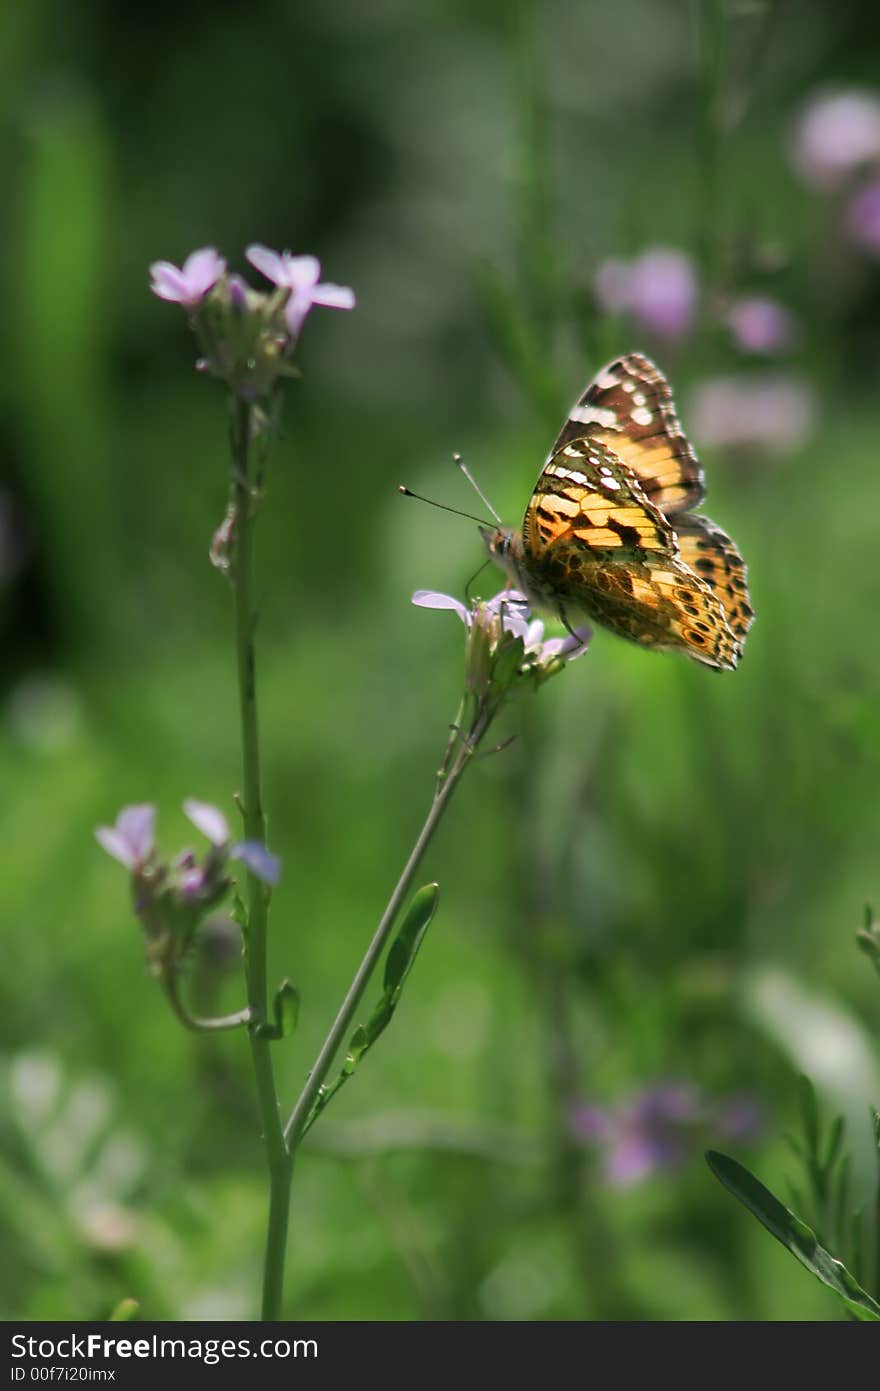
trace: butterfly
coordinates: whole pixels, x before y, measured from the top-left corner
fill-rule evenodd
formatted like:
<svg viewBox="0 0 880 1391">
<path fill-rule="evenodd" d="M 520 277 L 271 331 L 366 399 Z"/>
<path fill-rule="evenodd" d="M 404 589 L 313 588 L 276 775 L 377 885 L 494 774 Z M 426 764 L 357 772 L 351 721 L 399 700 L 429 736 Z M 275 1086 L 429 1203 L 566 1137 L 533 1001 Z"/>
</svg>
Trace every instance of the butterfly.
<svg viewBox="0 0 880 1391">
<path fill-rule="evenodd" d="M 571 632 L 571 617 L 582 614 L 643 647 L 678 652 L 716 669 L 735 669 L 754 615 L 749 598 L 745 565 L 734 542 L 707 517 L 694 511 L 706 494 L 698 457 L 681 428 L 667 379 L 649 358 L 634 352 L 613 361 L 598 372 L 572 408 L 547 459 L 527 507 L 521 529 L 481 528 L 489 553 L 533 606 L 554 613 Z"/>
</svg>

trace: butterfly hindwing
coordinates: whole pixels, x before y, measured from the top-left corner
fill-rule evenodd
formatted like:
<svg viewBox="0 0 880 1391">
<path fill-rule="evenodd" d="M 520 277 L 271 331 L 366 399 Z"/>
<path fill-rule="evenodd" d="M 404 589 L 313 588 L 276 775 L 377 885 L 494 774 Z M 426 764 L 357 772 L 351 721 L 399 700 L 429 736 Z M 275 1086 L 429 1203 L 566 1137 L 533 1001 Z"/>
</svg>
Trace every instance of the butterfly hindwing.
<svg viewBox="0 0 880 1391">
<path fill-rule="evenodd" d="M 632 353 L 614 360 L 596 374 L 570 412 L 551 452 L 551 458 L 574 439 L 588 437 L 606 445 L 635 473 L 649 499 L 667 516 L 698 506 L 705 493 L 702 470 L 695 453 L 680 424 L 668 382 L 656 365 L 642 354 Z"/>
<path fill-rule="evenodd" d="M 710 585 L 682 561 L 674 528 L 648 495 L 634 471 L 610 449 L 592 437 L 571 439 L 550 457 L 531 497 L 522 528 L 523 565 L 534 600 L 555 609 L 567 623 L 567 611 L 580 610 L 617 633 L 642 645 L 660 649 L 682 650 L 697 660 L 716 667 L 736 666 L 737 644 L 727 624 L 721 602 Z"/>
<path fill-rule="evenodd" d="M 705 516 L 688 514 L 675 517 L 675 530 L 682 559 L 691 571 L 707 582 L 720 602 L 728 625 L 737 641 L 738 656 L 742 651 L 742 646 L 754 617 L 754 611 L 750 602 L 745 563 L 732 539 Z"/>
</svg>

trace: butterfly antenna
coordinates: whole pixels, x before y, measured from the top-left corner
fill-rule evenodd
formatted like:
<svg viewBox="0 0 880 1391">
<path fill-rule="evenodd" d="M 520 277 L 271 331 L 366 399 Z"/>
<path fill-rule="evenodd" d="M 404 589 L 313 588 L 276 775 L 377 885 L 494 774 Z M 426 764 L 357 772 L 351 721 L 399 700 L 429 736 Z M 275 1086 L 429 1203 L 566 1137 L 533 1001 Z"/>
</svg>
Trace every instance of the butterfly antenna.
<svg viewBox="0 0 880 1391">
<path fill-rule="evenodd" d="M 473 476 L 465 464 L 461 455 L 457 452 L 453 454 L 453 461 L 461 471 L 499 526 L 502 525 L 501 519 L 486 497 Z"/>
<path fill-rule="evenodd" d="M 471 514 L 416 493 L 404 485 L 399 485 L 398 490 L 402 495 L 420 500 L 440 509 L 476 522 L 482 526 L 492 527 L 493 523 Z"/>
</svg>

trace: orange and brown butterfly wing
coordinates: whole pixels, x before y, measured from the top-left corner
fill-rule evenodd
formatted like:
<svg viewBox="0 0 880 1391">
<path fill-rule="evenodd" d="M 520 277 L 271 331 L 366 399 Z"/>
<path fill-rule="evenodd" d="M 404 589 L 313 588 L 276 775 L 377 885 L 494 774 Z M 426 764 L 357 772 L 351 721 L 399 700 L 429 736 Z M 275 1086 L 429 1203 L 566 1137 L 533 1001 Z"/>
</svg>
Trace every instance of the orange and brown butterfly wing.
<svg viewBox="0 0 880 1391">
<path fill-rule="evenodd" d="M 653 362 L 641 354 L 635 353 L 614 360 L 597 373 L 571 410 L 551 453 L 551 457 L 571 441 L 585 436 L 606 445 L 634 472 L 650 501 L 667 517 L 698 506 L 705 493 L 702 471 L 698 459 L 681 426 L 667 380 Z"/>
<path fill-rule="evenodd" d="M 540 476 L 523 521 L 521 562 L 523 585 L 532 601 L 555 610 L 568 623 L 568 612 L 579 609 L 614 632 L 647 647 L 680 651 L 712 667 L 735 668 L 738 648 L 712 587 L 682 561 L 673 527 L 646 494 L 634 472 L 609 449 L 592 438 L 573 439 L 552 455 Z"/>
<path fill-rule="evenodd" d="M 727 623 L 737 642 L 737 656 L 741 655 L 744 641 L 754 617 L 749 595 L 746 566 L 734 542 L 708 518 L 700 515 L 683 514 L 674 518 L 674 527 L 682 560 L 690 570 L 710 586 L 721 604 Z"/>
</svg>

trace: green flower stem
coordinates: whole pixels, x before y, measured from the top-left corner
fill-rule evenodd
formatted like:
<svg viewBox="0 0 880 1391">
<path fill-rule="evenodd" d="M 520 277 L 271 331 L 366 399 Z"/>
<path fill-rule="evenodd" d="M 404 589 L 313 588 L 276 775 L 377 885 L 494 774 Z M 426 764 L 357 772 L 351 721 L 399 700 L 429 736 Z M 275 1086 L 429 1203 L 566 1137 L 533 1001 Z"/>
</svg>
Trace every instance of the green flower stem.
<svg viewBox="0 0 880 1391">
<path fill-rule="evenodd" d="M 265 821 L 262 805 L 253 637 L 256 617 L 252 595 L 251 554 L 253 497 L 249 469 L 252 421 L 250 405 L 237 399 L 232 408 L 231 439 L 235 504 L 234 565 L 235 620 L 243 766 L 243 816 L 245 838 L 265 844 Z M 284 1140 L 270 1043 L 250 1029 L 250 1043 L 269 1172 L 270 1200 L 262 1301 L 262 1319 L 275 1321 L 280 1317 L 288 1220 L 292 1159 Z M 267 925 L 269 890 L 252 872 L 248 871 L 248 915 L 246 937 L 246 973 L 250 1018 L 263 1022 L 267 1015 Z"/>
<path fill-rule="evenodd" d="M 460 780 L 491 722 L 495 709 L 484 708 L 479 712 L 470 733 L 463 738 L 455 757 L 436 789 L 428 815 L 400 877 L 394 889 L 378 926 L 307 1079 L 304 1087 L 284 1130 L 284 1135 L 292 1155 L 302 1138 L 314 1105 L 340 1046 L 347 1035 L 372 974 L 390 937 L 397 918 L 426 850 Z"/>
<path fill-rule="evenodd" d="M 169 1002 L 176 1017 L 186 1028 L 196 1032 L 215 1032 L 239 1028 L 250 1022 L 252 1015 L 250 1005 L 228 1015 L 207 1017 L 192 1015 L 180 997 L 178 979 L 172 971 L 163 975 L 162 982 Z"/>
</svg>

